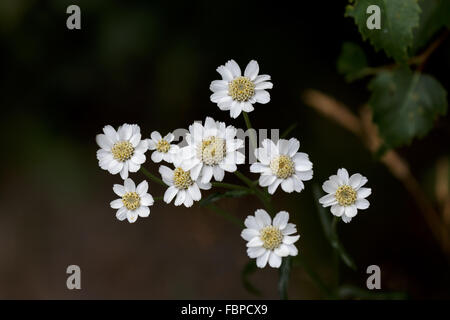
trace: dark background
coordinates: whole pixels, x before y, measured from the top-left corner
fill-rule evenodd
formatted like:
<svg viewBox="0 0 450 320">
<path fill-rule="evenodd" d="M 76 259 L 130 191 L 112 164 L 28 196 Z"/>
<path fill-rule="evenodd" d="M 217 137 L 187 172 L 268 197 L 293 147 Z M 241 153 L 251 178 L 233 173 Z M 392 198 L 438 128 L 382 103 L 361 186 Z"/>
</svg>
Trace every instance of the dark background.
<svg viewBox="0 0 450 320">
<path fill-rule="evenodd" d="M 107 124 L 138 123 L 147 138 L 154 129 L 164 133 L 210 116 L 238 127 L 245 127 L 242 116 L 235 120 L 209 101 L 209 83 L 220 77 L 214 70 L 229 59 L 235 59 L 243 70 L 250 59 L 257 59 L 262 73 L 271 74 L 274 85 L 269 105 L 258 105 L 250 115 L 255 127 L 284 129 L 294 122 L 300 124 L 292 134 L 301 141 L 301 150 L 309 154 L 314 164 L 314 180 L 306 183 L 306 190 L 300 194 L 287 195 L 280 191 L 274 196 L 277 209 L 290 211 L 302 236 L 298 243 L 299 251 L 327 283 L 333 281 L 330 247 L 322 232 L 311 189 L 314 182 L 320 184 L 340 166 L 367 176 L 373 191 L 370 208 L 360 213 L 350 224 L 338 226 L 342 240 L 359 267 L 356 273 L 341 265 L 341 283 L 365 288 L 367 265 L 375 264 L 382 268 L 382 290 L 402 292 L 413 298 L 449 298 L 450 273 L 448 264 L 410 195 L 366 149 L 357 138 L 303 104 L 301 94 L 307 88 L 318 89 L 356 109 L 368 100 L 367 79 L 350 85 L 336 71 L 336 61 L 343 41 L 353 41 L 362 44 L 373 66 L 391 62 L 381 53 L 375 53 L 368 43 L 363 43 L 352 20 L 344 17 L 345 1 L 272 2 L 228 1 L 65 1 L 2 0 L 0 4 L 0 107 L 1 161 L 0 204 L 0 299 L 140 298 L 218 299 L 225 298 L 254 298 L 241 284 L 241 271 L 248 261 L 239 229 L 204 208 L 179 208 L 159 202 L 152 207 L 150 217 L 131 224 L 118 222 L 108 203 L 116 197 L 111 187 L 121 179 L 101 170 L 97 165 L 95 136 Z M 436 159 L 449 153 L 450 125 L 448 116 L 441 118 L 428 136 L 398 151 L 409 160 L 414 176 L 423 181 L 432 172 Z M 288 292 L 293 299 L 322 298 L 322 294 L 301 268 L 294 268 Z M 450 45 L 448 40 L 433 55 L 424 69 L 449 88 Z M 263 298 L 277 298 L 277 270 L 267 268 L 251 275 L 252 283 L 263 291 Z M 242 219 L 261 206 L 255 199 L 227 199 L 220 205 Z M 75 292 L 66 289 L 66 266 L 78 264 L 82 271 L 82 290 Z M 66 7 L 77 3 L 82 9 L 82 30 L 66 29 Z M 165 190 L 152 183 L 149 191 L 155 196 L 161 196 Z M 158 166 L 148 161 L 145 166 L 156 173 Z M 138 173 L 132 176 L 137 182 L 144 178 Z M 233 175 L 226 175 L 226 181 L 233 182 Z"/>
</svg>

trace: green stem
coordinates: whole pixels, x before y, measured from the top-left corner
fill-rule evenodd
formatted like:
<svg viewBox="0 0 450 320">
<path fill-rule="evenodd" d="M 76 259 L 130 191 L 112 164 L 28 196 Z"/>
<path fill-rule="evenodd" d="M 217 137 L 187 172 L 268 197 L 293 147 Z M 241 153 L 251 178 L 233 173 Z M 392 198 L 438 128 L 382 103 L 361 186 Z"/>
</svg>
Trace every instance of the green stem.
<svg viewBox="0 0 450 320">
<path fill-rule="evenodd" d="M 336 298 L 336 296 L 334 292 L 326 286 L 319 276 L 304 259 L 304 257 L 300 255 L 299 254 L 296 258 L 296 259 L 300 264 L 311 279 L 325 295 L 329 298 Z"/>
<path fill-rule="evenodd" d="M 249 130 L 250 138 L 251 152 L 256 149 L 257 145 L 256 137 L 253 135 L 252 134 L 253 128 L 250 121 L 248 114 L 245 112 L 243 112 L 243 116 L 248 130 Z"/>
<path fill-rule="evenodd" d="M 335 274 L 335 283 L 337 288 L 339 287 L 340 279 L 340 258 L 339 253 L 337 250 L 333 250 L 333 258 Z M 339 217 L 334 216 L 331 225 L 332 234 L 337 235 L 337 226 L 339 221 Z"/>
<path fill-rule="evenodd" d="M 244 225 L 242 221 L 229 213 L 213 204 L 208 204 L 210 205 L 205 206 L 219 215 L 223 217 L 230 222 L 234 224 L 241 229 L 244 228 Z"/>
<path fill-rule="evenodd" d="M 218 182 L 213 182 L 211 183 L 213 187 L 218 187 L 226 189 L 235 190 L 248 190 L 250 189 L 244 186 L 234 184 Z"/>
<path fill-rule="evenodd" d="M 167 186 L 162 180 L 151 173 L 146 169 L 143 167 L 141 167 L 140 170 L 145 176 L 154 182 L 159 184 L 163 186 Z"/>
<path fill-rule="evenodd" d="M 270 201 L 272 199 L 266 195 L 263 191 L 261 191 L 253 181 L 238 171 L 234 171 L 235 175 L 242 181 L 246 184 L 248 185 L 248 187 L 254 191 L 256 196 L 258 197 L 265 207 L 268 212 L 273 214 L 274 213 L 274 209 Z"/>
</svg>

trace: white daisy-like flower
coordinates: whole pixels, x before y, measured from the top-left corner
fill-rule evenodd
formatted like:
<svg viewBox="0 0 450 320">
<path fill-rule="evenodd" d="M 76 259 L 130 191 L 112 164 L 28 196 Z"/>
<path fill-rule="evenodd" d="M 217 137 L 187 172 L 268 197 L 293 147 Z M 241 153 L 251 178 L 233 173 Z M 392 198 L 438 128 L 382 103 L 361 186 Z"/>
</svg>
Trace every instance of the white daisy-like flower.
<svg viewBox="0 0 450 320">
<path fill-rule="evenodd" d="M 333 175 L 329 177 L 329 180 L 325 181 L 322 186 L 323 190 L 328 193 L 328 194 L 320 198 L 319 201 L 324 207 L 331 207 L 332 214 L 338 217 L 342 217 L 342 220 L 347 223 L 351 221 L 351 219 L 357 215 L 358 209 L 362 210 L 368 208 L 370 204 L 366 198 L 371 194 L 371 188 L 362 187 L 368 182 L 367 178 L 358 173 L 354 174 L 349 177 L 348 171 L 344 168 L 342 168 L 337 171 L 337 175 Z"/>
<path fill-rule="evenodd" d="M 198 122 L 193 123 L 189 128 L 189 132 L 185 138 L 188 146 L 181 148 L 180 151 L 182 162 L 181 166 L 184 171 L 190 171 L 192 179 L 196 181 L 201 175 L 201 182 L 205 184 L 209 183 L 213 176 L 216 181 L 223 181 L 225 171 L 229 172 L 233 172 L 237 170 L 237 165 L 245 163 L 245 156 L 237 150 L 241 148 L 244 144 L 243 140 L 235 138 L 237 131 L 233 126 L 226 127 L 225 123 L 216 121 L 208 116 L 205 121 L 204 126 Z"/>
<path fill-rule="evenodd" d="M 257 103 L 265 104 L 270 101 L 270 95 L 266 89 L 272 89 L 273 85 L 270 81 L 271 77 L 268 75 L 258 75 L 259 71 L 259 65 L 255 60 L 251 60 L 245 69 L 243 77 L 241 74 L 241 70 L 238 64 L 234 60 L 230 60 L 224 65 L 220 66 L 215 70 L 222 76 L 222 80 L 215 80 L 211 82 L 210 89 L 213 93 L 210 98 L 212 102 L 216 103 L 221 110 L 230 110 L 230 117 L 237 118 L 242 111 L 249 112 L 254 110 L 253 104 Z"/>
<path fill-rule="evenodd" d="M 244 223 L 247 228 L 242 231 L 241 236 L 244 240 L 248 241 L 247 246 L 247 253 L 250 258 L 256 258 L 256 263 L 259 268 L 264 268 L 268 262 L 271 267 L 275 268 L 279 268 L 282 261 L 282 257 L 290 256 L 296 256 L 299 252 L 294 244 L 300 237 L 300 235 L 294 235 L 297 231 L 295 224 L 289 223 L 289 213 L 285 211 L 281 211 L 274 217 L 273 221 L 267 212 L 262 209 L 257 209 L 254 216 L 248 216 Z"/>
<path fill-rule="evenodd" d="M 129 178 L 124 181 L 124 185 L 116 184 L 113 187 L 113 191 L 121 198 L 114 200 L 110 203 L 111 208 L 118 209 L 116 215 L 117 219 L 121 221 L 128 219 L 129 223 L 134 223 L 138 217 L 148 217 L 150 213 L 149 206 L 153 205 L 154 201 L 153 197 L 148 193 L 148 183 L 144 179 L 136 188 L 136 186 L 132 179 Z"/>
<path fill-rule="evenodd" d="M 137 172 L 146 159 L 145 153 L 148 148 L 146 140 L 141 140 L 140 126 L 136 125 L 125 124 L 120 126 L 117 131 L 110 125 L 105 126 L 103 129 L 104 134 L 98 134 L 96 137 L 96 141 L 100 148 L 97 152 L 97 158 L 99 161 L 99 166 L 103 169 L 108 171 L 112 174 L 120 173 L 122 179 L 128 179 L 128 172 Z"/>
<path fill-rule="evenodd" d="M 174 163 L 176 169 L 171 169 L 164 165 L 160 166 L 159 171 L 164 182 L 169 186 L 164 195 L 164 201 L 169 204 L 176 196 L 175 203 L 176 207 L 182 204 L 187 207 L 191 207 L 194 201 L 199 201 L 201 198 L 201 190 L 208 190 L 212 187 L 210 183 L 203 184 L 202 182 L 192 178 L 190 171 L 183 170 L 180 165 L 180 159 L 176 156 Z"/>
<path fill-rule="evenodd" d="M 303 181 L 311 180 L 313 176 L 312 163 L 306 153 L 298 152 L 300 145 L 299 141 L 292 137 L 290 140 L 280 139 L 276 144 L 272 141 L 266 138 L 262 143 L 262 147 L 255 150 L 255 155 L 259 162 L 252 163 L 250 171 L 254 173 L 261 173 L 259 180 L 260 186 L 267 187 L 270 194 L 274 193 L 280 184 L 283 191 L 290 193 L 294 191 L 301 192 L 304 188 Z"/>
<path fill-rule="evenodd" d="M 168 134 L 163 138 L 159 132 L 155 131 L 151 133 L 151 139 L 148 139 L 148 146 L 149 150 L 156 150 L 152 153 L 151 158 L 153 162 L 158 163 L 163 160 L 169 163 L 173 162 L 175 154 L 178 152 L 179 148 L 177 145 L 172 145 L 171 143 L 174 139 L 174 135 L 171 133 Z"/>
</svg>

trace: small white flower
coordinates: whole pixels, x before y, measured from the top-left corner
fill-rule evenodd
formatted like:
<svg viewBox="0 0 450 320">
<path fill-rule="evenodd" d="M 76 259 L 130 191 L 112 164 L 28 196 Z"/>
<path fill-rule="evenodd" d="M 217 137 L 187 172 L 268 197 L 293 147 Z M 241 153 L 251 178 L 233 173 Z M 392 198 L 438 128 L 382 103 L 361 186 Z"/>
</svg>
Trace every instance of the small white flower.
<svg viewBox="0 0 450 320">
<path fill-rule="evenodd" d="M 152 153 L 151 158 L 153 162 L 158 163 L 163 160 L 169 163 L 172 163 L 175 155 L 180 148 L 176 145 L 172 145 L 171 143 L 174 139 L 174 135 L 171 133 L 167 134 L 163 139 L 159 132 L 155 131 L 151 133 L 151 139 L 148 139 L 148 146 L 149 150 L 156 150 Z"/>
<path fill-rule="evenodd" d="M 338 217 L 342 217 L 342 220 L 347 223 L 351 221 L 351 219 L 357 215 L 357 210 L 367 209 L 370 205 L 368 200 L 364 199 L 371 194 L 371 189 L 362 187 L 368 182 L 367 178 L 358 173 L 354 174 L 350 177 L 346 169 L 342 168 L 337 171 L 337 175 L 333 175 L 329 177 L 329 180 L 325 181 L 322 186 L 323 190 L 329 193 L 318 200 L 325 207 L 331 206 L 331 210 L 332 214 Z"/>
<path fill-rule="evenodd" d="M 270 102 L 270 95 L 265 89 L 272 89 L 273 85 L 270 81 L 271 77 L 268 75 L 258 75 L 259 71 L 259 64 L 254 60 L 249 62 L 244 72 L 244 76 L 241 75 L 241 70 L 238 64 L 234 60 L 230 60 L 224 65 L 220 66 L 215 70 L 222 76 L 222 80 L 215 80 L 211 82 L 210 89 L 213 93 L 210 98 L 212 102 L 216 103 L 221 110 L 230 110 L 230 117 L 237 118 L 243 110 L 245 112 L 250 112 L 254 110 L 253 104 L 257 102 L 263 104 Z"/>
<path fill-rule="evenodd" d="M 166 166 L 160 166 L 159 171 L 164 182 L 169 186 L 164 195 L 164 201 L 169 204 L 176 196 L 175 203 L 176 206 L 183 204 L 187 207 L 191 207 L 193 205 L 193 201 L 199 201 L 201 198 L 201 194 L 200 189 L 204 190 L 208 190 L 212 187 L 210 183 L 204 184 L 192 178 L 190 171 L 184 171 L 180 166 L 180 162 L 178 157 L 176 157 L 174 163 L 175 167 L 174 171 Z"/>
<path fill-rule="evenodd" d="M 108 171 L 112 174 L 120 173 L 121 178 L 124 179 L 128 178 L 128 172 L 136 172 L 140 169 L 140 165 L 144 163 L 146 159 L 145 153 L 148 148 L 146 140 L 141 140 L 141 135 L 139 125 L 134 125 L 125 124 L 120 126 L 117 131 L 110 125 L 105 126 L 103 129 L 104 134 L 98 134 L 96 137 L 96 142 L 102 148 L 97 151 L 97 158 L 99 161 L 99 166 L 103 169 Z"/>
<path fill-rule="evenodd" d="M 261 173 L 259 180 L 260 187 L 267 187 L 270 194 L 274 193 L 280 184 L 283 191 L 290 193 L 294 191 L 299 193 L 304 189 L 304 185 L 302 181 L 306 181 L 311 180 L 313 176 L 312 163 L 306 153 L 297 152 L 300 146 L 299 140 L 292 138 L 290 140 L 280 139 L 276 144 L 272 141 L 266 138 L 262 143 L 262 148 L 255 149 L 255 154 L 259 162 L 253 163 L 249 170 L 254 173 Z"/>
<path fill-rule="evenodd" d="M 129 178 L 124 181 L 124 185 L 116 184 L 113 187 L 114 192 L 121 198 L 115 200 L 110 203 L 111 208 L 118 209 L 116 216 L 118 220 L 122 221 L 126 219 L 132 224 L 136 221 L 138 216 L 143 217 L 148 217 L 150 213 L 149 206 L 153 205 L 154 201 L 153 197 L 147 193 L 148 189 L 148 183 L 144 180 L 136 187 L 134 182 Z"/>
<path fill-rule="evenodd" d="M 294 243 L 301 237 L 298 235 L 294 235 L 297 231 L 295 224 L 289 223 L 289 212 L 283 211 L 278 213 L 273 220 L 265 210 L 259 209 L 255 211 L 255 216 L 248 216 L 244 223 L 247 228 L 242 231 L 241 236 L 244 240 L 248 241 L 247 246 L 247 253 L 250 258 L 257 258 L 256 263 L 259 268 L 264 268 L 268 262 L 271 267 L 275 268 L 279 268 L 281 264 L 282 258 L 290 255 L 295 256 L 299 253 Z"/>
<path fill-rule="evenodd" d="M 217 121 L 207 116 L 204 126 L 200 123 L 196 122 L 189 127 L 189 133 L 185 136 L 188 146 L 179 149 L 182 163 L 181 166 L 184 171 L 190 171 L 192 179 L 197 180 L 201 175 L 201 182 L 205 184 L 209 183 L 214 175 L 215 181 L 222 181 L 224 177 L 224 171 L 233 172 L 237 170 L 237 164 L 243 164 L 245 161 L 245 156 L 237 150 L 243 146 L 243 140 L 235 138 L 237 131 L 233 126 L 226 127 L 225 123 Z"/>
</svg>

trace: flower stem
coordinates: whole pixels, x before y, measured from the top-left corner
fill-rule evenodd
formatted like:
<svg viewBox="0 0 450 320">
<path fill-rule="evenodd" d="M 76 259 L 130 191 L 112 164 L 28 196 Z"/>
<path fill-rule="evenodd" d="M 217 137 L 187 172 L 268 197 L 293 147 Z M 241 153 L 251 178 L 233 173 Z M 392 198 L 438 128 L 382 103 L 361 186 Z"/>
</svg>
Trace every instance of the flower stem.
<svg viewBox="0 0 450 320">
<path fill-rule="evenodd" d="M 239 219 L 234 216 L 228 212 L 220 208 L 213 204 L 210 204 L 206 206 L 206 207 L 213 211 L 238 227 L 242 229 L 244 226 L 243 222 Z"/>
<path fill-rule="evenodd" d="M 146 169 L 143 167 L 141 167 L 140 170 L 145 176 L 154 182 L 159 184 L 163 186 L 167 186 L 166 185 L 162 180 L 151 173 Z"/>
<path fill-rule="evenodd" d="M 234 171 L 235 175 L 242 181 L 246 184 L 248 185 L 248 187 L 254 191 L 256 196 L 258 197 L 263 204 L 266 209 L 270 213 L 274 214 L 274 209 L 271 203 L 271 198 L 266 195 L 263 191 L 258 188 L 254 181 L 253 181 L 240 172 L 238 171 Z"/>
<path fill-rule="evenodd" d="M 248 130 L 250 131 L 249 134 L 251 150 L 251 152 L 256 149 L 257 145 L 257 143 L 256 136 L 255 136 L 252 134 L 253 128 L 250 121 L 248 114 L 245 112 L 243 112 L 243 116 Z"/>
<path fill-rule="evenodd" d="M 218 182 L 213 182 L 211 183 L 213 187 L 218 187 L 226 189 L 235 190 L 248 190 L 250 189 L 244 186 L 234 184 Z"/>
</svg>

